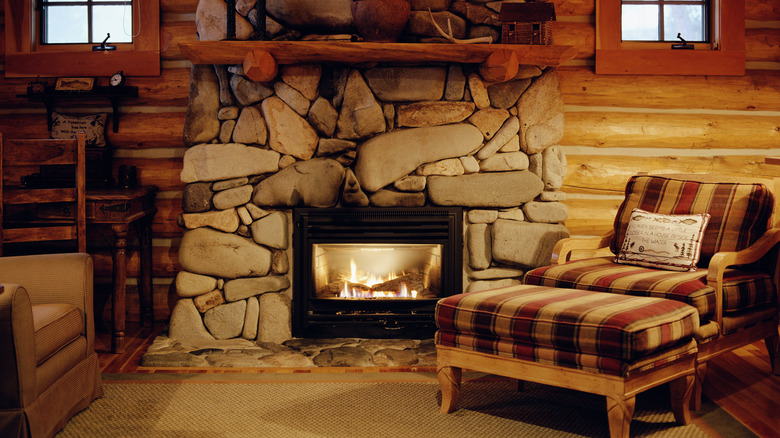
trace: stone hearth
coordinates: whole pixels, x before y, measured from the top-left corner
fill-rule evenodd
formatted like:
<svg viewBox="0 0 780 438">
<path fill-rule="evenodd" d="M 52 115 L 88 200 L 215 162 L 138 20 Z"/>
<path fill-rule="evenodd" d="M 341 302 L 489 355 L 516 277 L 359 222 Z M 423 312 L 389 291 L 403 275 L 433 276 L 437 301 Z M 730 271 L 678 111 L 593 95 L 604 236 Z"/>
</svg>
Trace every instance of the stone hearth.
<svg viewBox="0 0 780 438">
<path fill-rule="evenodd" d="M 526 270 L 547 263 L 554 243 L 569 233 L 562 224 L 569 214 L 560 190 L 566 171 L 566 159 L 557 143 L 563 136 L 563 108 L 556 69 L 524 64 L 513 79 L 498 83 L 485 82 L 473 64 L 438 63 L 429 65 L 391 65 L 293 64 L 280 66 L 279 76 L 270 83 L 255 82 L 245 76 L 242 65 L 193 65 L 184 137 L 187 147 L 180 179 L 186 184 L 180 225 L 185 229 L 178 256 L 182 269 L 175 280 L 178 299 L 170 321 L 170 339 L 185 345 L 206 345 L 211 341 L 263 344 L 280 344 L 291 339 L 292 208 L 299 207 L 398 207 L 461 206 L 465 214 L 463 288 L 476 290 L 518 283 Z M 308 8 L 307 23 L 285 23 L 283 16 L 271 16 L 280 2 L 268 2 L 269 37 L 299 38 L 327 15 L 322 2 L 297 0 L 298 8 Z M 218 0 L 200 0 L 196 21 L 200 38 L 218 40 L 224 35 L 223 20 L 208 19 L 225 4 Z M 442 2 L 436 15 L 457 16 L 468 35 L 492 26 L 472 23 L 457 11 L 465 2 Z M 406 40 L 433 38 L 432 30 L 410 24 Z M 252 19 L 254 2 L 238 12 Z"/>
</svg>

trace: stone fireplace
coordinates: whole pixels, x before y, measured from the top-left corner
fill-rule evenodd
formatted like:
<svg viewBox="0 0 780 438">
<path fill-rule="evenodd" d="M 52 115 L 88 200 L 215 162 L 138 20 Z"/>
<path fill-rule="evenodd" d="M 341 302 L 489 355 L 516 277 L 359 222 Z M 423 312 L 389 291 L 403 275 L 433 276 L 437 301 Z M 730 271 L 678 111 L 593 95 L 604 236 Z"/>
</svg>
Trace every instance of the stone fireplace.
<svg viewBox="0 0 780 438">
<path fill-rule="evenodd" d="M 179 255 L 182 270 L 176 277 L 177 302 L 171 316 L 169 337 L 186 342 L 232 339 L 279 343 L 306 334 L 294 316 L 303 304 L 298 292 L 301 270 L 315 271 L 317 266 L 298 266 L 314 256 L 299 254 L 297 227 L 301 211 L 344 209 L 352 211 L 439 210 L 450 208 L 463 214 L 454 230 L 459 241 L 457 273 L 444 269 L 437 296 L 519 283 L 525 270 L 548 263 L 553 244 L 569 233 L 562 224 L 568 215 L 562 185 L 567 163 L 558 143 L 563 134 L 563 106 L 555 68 L 523 64 L 509 81 L 486 82 L 474 64 L 449 62 L 345 64 L 304 62 L 279 65 L 279 74 L 272 82 L 254 82 L 245 75 L 242 65 L 193 64 L 184 138 L 187 147 L 180 179 L 186 184 L 180 223 L 184 230 Z M 266 36 L 291 35 L 308 26 L 274 14 L 278 2 L 267 0 Z M 201 41 L 209 35 L 221 35 L 221 21 L 207 19 L 215 0 L 201 0 L 196 20 Z M 461 18 L 448 2 L 411 2 L 440 4 L 437 17 L 447 13 L 463 22 L 468 36 L 487 27 Z M 308 10 L 309 27 L 317 29 L 317 1 L 296 1 Z M 414 25 L 414 9 L 406 38 L 435 38 L 429 31 Z M 389 297 L 390 312 L 413 313 L 407 301 Z M 366 334 L 358 324 L 338 331 L 338 336 Z M 371 297 L 369 305 L 356 299 L 348 300 L 350 306 L 374 307 L 383 300 Z M 433 298 L 429 296 L 424 307 L 429 328 Z M 378 252 L 391 244 L 380 239 L 369 247 Z M 395 242 L 398 249 L 410 249 L 415 239 Z M 425 247 L 418 250 L 430 257 L 437 249 Z M 256 18 L 256 12 L 248 6 L 243 16 Z M 428 267 L 407 269 L 422 273 Z M 321 251 L 344 249 L 324 246 Z"/>
</svg>

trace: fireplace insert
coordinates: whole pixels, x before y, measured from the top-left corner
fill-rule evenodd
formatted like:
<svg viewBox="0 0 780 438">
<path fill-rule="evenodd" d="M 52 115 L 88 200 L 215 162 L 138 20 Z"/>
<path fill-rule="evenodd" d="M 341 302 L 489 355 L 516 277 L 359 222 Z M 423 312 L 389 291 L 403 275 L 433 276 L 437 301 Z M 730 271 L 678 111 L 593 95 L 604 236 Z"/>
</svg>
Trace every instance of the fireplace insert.
<svg viewBox="0 0 780 438">
<path fill-rule="evenodd" d="M 293 211 L 294 228 L 293 233 L 294 264 L 293 269 L 293 336 L 300 337 L 431 338 L 435 330 L 434 316 L 435 304 L 442 297 L 462 292 L 462 209 L 458 207 L 399 208 L 300 208 Z"/>
</svg>

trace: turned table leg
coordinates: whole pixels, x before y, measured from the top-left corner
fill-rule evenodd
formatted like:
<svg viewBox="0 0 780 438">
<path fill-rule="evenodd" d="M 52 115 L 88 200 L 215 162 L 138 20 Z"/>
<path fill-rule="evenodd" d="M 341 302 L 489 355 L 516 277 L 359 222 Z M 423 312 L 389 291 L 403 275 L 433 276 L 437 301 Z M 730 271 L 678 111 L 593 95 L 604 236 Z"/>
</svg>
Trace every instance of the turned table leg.
<svg viewBox="0 0 780 438">
<path fill-rule="evenodd" d="M 141 308 L 141 320 L 144 327 L 153 327 L 154 323 L 153 305 L 152 262 L 151 227 L 152 218 L 148 217 L 135 222 L 135 227 L 139 242 L 140 260 L 140 275 L 138 288 Z"/>
<path fill-rule="evenodd" d="M 124 351 L 125 311 L 126 305 L 125 300 L 126 266 L 127 224 L 113 224 L 111 228 L 113 232 L 114 238 L 112 254 L 113 264 L 113 284 L 112 307 L 112 353 L 120 353 Z"/>
<path fill-rule="evenodd" d="M 458 400 L 460 391 L 462 370 L 460 368 L 448 366 L 444 366 L 439 369 L 437 374 L 442 393 L 441 413 L 449 413 L 453 411 Z"/>
</svg>

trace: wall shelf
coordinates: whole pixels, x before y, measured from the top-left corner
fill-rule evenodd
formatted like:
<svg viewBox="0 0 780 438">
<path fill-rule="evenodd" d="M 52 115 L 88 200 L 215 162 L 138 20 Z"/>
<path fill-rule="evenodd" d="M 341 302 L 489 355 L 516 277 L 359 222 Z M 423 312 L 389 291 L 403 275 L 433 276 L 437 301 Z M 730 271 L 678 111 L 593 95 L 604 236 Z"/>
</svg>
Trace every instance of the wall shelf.
<svg viewBox="0 0 780 438">
<path fill-rule="evenodd" d="M 51 87 L 47 87 L 43 93 L 29 93 L 16 96 L 26 98 L 35 101 L 40 101 L 44 103 L 47 113 L 47 127 L 51 131 L 52 118 L 52 114 L 58 101 L 68 101 L 109 100 L 112 106 L 112 129 L 115 134 L 118 130 L 119 118 L 119 103 L 121 99 L 138 97 L 138 87 L 132 86 L 123 86 L 121 87 L 95 87 L 92 91 L 86 92 L 66 92 L 56 91 Z"/>
<path fill-rule="evenodd" d="M 288 64 L 312 62 L 331 62 L 351 64 L 369 62 L 388 62 L 411 63 L 441 62 L 482 63 L 493 53 L 502 50 L 508 50 L 515 53 L 520 64 L 552 66 L 556 67 L 575 57 L 579 51 L 574 46 L 554 45 L 478 44 L 379 43 L 367 42 L 322 41 L 200 41 L 179 43 L 180 51 L 194 64 L 242 64 L 248 52 L 260 50 L 270 53 L 278 64 Z"/>
</svg>

